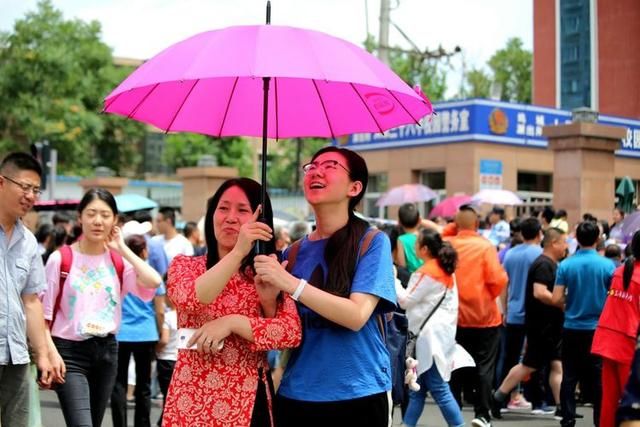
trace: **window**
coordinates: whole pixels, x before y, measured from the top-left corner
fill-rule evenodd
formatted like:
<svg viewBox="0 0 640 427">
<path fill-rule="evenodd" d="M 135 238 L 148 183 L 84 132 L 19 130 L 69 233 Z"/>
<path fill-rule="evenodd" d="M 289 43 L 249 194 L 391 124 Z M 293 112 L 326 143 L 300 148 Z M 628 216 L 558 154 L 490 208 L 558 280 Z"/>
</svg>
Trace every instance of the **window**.
<svg viewBox="0 0 640 427">
<path fill-rule="evenodd" d="M 372 217 L 387 218 L 387 207 L 381 208 L 375 205 L 379 198 L 388 188 L 388 177 L 386 173 L 381 173 L 379 174 L 370 174 L 367 188 L 367 192 L 363 201 L 363 212 L 365 216 Z"/>
<path fill-rule="evenodd" d="M 552 192 L 552 176 L 550 173 L 522 172 L 517 172 L 517 191 L 544 192 Z"/>
<path fill-rule="evenodd" d="M 427 213 L 430 212 L 437 203 L 446 197 L 446 173 L 443 171 L 422 171 L 419 178 L 421 184 L 425 185 L 438 193 L 438 197 L 430 201 L 423 203 L 420 207 L 421 214 L 423 217 L 427 217 Z"/>
<path fill-rule="evenodd" d="M 561 109 L 572 109 L 585 106 L 591 107 L 591 77 L 590 0 L 560 0 L 560 44 L 559 48 L 561 53 L 560 72 L 561 93 Z"/>
</svg>

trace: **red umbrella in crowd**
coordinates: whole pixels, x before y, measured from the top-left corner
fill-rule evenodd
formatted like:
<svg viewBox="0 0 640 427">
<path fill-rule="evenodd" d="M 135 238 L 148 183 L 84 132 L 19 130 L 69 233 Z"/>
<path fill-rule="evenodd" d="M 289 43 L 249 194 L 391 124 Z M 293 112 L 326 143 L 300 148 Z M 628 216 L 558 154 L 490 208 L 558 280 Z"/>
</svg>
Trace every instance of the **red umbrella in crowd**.
<svg viewBox="0 0 640 427">
<path fill-rule="evenodd" d="M 461 205 L 467 204 L 471 202 L 471 196 L 466 195 L 462 195 L 457 195 L 445 198 L 432 209 L 429 215 L 430 218 L 441 217 L 451 217 L 455 215 Z"/>
<path fill-rule="evenodd" d="M 153 125 L 168 132 L 194 132 L 217 136 L 261 136 L 263 144 L 262 169 L 263 188 L 266 192 L 266 138 L 315 137 L 334 137 L 361 132 L 381 132 L 405 124 L 418 124 L 423 117 L 432 112 L 432 106 L 424 94 L 411 88 L 384 64 L 363 49 L 346 41 L 320 32 L 284 26 L 257 25 L 253 26 L 237 26 L 201 33 L 170 46 L 143 64 L 123 81 L 104 101 L 104 111 L 121 115 Z M 270 5 L 267 1 L 267 24 L 270 24 Z"/>
</svg>

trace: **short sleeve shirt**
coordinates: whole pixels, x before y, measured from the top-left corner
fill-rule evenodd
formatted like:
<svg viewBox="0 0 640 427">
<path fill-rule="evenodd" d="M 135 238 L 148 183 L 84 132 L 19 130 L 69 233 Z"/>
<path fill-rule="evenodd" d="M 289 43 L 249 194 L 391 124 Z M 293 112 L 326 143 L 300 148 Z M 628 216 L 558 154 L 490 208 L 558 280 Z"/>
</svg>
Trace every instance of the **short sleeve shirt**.
<svg viewBox="0 0 640 427">
<path fill-rule="evenodd" d="M 299 302 L 298 308 L 303 330 L 302 345 L 293 351 L 278 392 L 286 398 L 307 401 L 337 401 L 357 398 L 391 390 L 391 375 L 389 354 L 378 326 L 376 314 L 395 309 L 396 298 L 389 238 L 383 233 L 378 233 L 372 240 L 370 246 L 358 262 L 350 292 L 366 293 L 381 297 L 376 311 L 359 331 L 353 331 L 329 321 Z M 301 243 L 292 272 L 294 276 L 306 279 L 313 285 L 319 274 L 326 276 L 328 270 L 324 255 L 327 239 L 312 241 L 305 237 Z"/>
<path fill-rule="evenodd" d="M 578 249 L 575 254 L 561 263 L 558 270 L 555 284 L 565 286 L 566 292 L 566 301 L 564 327 L 568 329 L 587 330 L 595 330 L 599 318 L 602 311 L 611 279 L 615 269 L 615 265 L 611 260 L 599 255 L 594 249 Z"/>
<path fill-rule="evenodd" d="M 15 225 L 9 242 L 4 229 L 0 225 L 0 365 L 15 364 L 28 364 L 30 359 L 28 352 L 26 329 L 26 319 L 21 296 L 29 294 L 40 294 L 46 287 L 44 270 L 36 239 L 33 235 L 19 220 Z"/>
<path fill-rule="evenodd" d="M 557 267 L 557 263 L 553 260 L 542 253 L 531 265 L 528 271 L 526 287 L 525 306 L 525 324 L 527 328 L 541 332 L 551 329 L 556 331 L 561 329 L 564 317 L 562 310 L 558 308 L 543 303 L 533 296 L 534 283 L 544 284 L 550 292 L 553 292 Z"/>
</svg>

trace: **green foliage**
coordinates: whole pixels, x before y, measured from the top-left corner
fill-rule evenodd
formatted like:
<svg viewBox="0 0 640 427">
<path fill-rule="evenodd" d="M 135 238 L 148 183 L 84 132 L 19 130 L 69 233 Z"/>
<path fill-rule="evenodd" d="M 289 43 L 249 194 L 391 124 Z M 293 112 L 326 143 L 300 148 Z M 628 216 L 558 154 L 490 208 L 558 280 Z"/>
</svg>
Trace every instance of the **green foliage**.
<svg viewBox="0 0 640 427">
<path fill-rule="evenodd" d="M 468 72 L 466 74 L 466 81 L 463 87 L 463 92 L 458 96 L 461 98 L 488 98 L 490 95 L 491 83 L 491 78 L 484 70 L 477 68 L 473 68 Z"/>
<path fill-rule="evenodd" d="M 24 18 L 16 21 L 12 32 L 0 35 L 0 150 L 15 149 L 27 150 L 30 143 L 46 139 L 58 150 L 59 172 L 87 175 L 98 165 L 107 166 L 119 172 L 132 171 L 140 159 L 135 155 L 136 143 L 142 140 L 144 126 L 136 123 L 129 124 L 100 113 L 103 97 L 114 88 L 129 70 L 115 68 L 110 48 L 101 41 L 100 24 L 95 21 L 88 23 L 77 20 L 65 20 L 61 12 L 55 9 L 50 0 L 42 0 L 38 4 L 36 11 L 27 13 Z"/>
<path fill-rule="evenodd" d="M 240 176 L 253 176 L 252 160 L 251 158 L 252 152 L 246 140 L 239 138 L 224 138 L 220 139 L 193 133 L 175 133 L 167 136 L 165 142 L 165 149 L 163 155 L 163 161 L 173 170 L 183 167 L 191 167 L 196 166 L 199 158 L 203 155 L 210 155 L 214 157 L 220 166 L 228 166 L 237 168 Z"/>
<path fill-rule="evenodd" d="M 443 63 L 437 59 L 426 58 L 421 52 L 410 52 L 404 51 L 397 47 L 395 47 L 389 50 L 389 56 L 390 68 L 404 80 L 410 86 L 420 85 L 423 91 L 429 98 L 433 102 L 443 100 L 447 88 L 446 83 L 446 74 Z M 370 33 L 364 43 L 365 49 L 371 53 L 377 48 L 376 41 Z"/>
<path fill-rule="evenodd" d="M 329 144 L 331 140 L 318 138 L 302 138 L 298 139 L 292 139 L 282 140 L 269 145 L 267 176 L 269 187 L 274 188 L 284 188 L 293 191 L 300 190 L 300 184 L 296 179 L 296 173 L 299 180 L 302 175 L 301 166 L 309 160 L 314 153 L 324 146 Z M 300 152 L 299 157 L 301 161 L 297 162 L 297 153 L 299 148 Z"/>
<path fill-rule="evenodd" d="M 501 90 L 501 100 L 514 101 L 525 103 L 531 103 L 532 73 L 532 53 L 522 48 L 522 41 L 518 38 L 512 38 L 508 40 L 506 47 L 496 52 L 490 59 L 488 63 L 493 72 L 494 80 L 499 86 Z"/>
</svg>

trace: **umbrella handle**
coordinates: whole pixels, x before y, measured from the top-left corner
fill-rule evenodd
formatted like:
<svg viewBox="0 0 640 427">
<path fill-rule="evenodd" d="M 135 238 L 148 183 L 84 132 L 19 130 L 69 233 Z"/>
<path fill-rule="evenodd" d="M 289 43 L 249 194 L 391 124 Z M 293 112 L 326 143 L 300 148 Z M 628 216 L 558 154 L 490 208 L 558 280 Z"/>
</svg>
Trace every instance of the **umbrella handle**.
<svg viewBox="0 0 640 427">
<path fill-rule="evenodd" d="M 268 26 L 271 22 L 271 5 L 270 0 L 267 1 L 266 10 L 266 23 Z"/>
<path fill-rule="evenodd" d="M 255 248 L 256 255 L 268 255 L 267 250 L 267 241 L 257 240 L 256 239 Z M 257 220 L 259 222 L 265 223 L 266 224 L 267 222 L 265 217 L 261 215 Z"/>
</svg>

